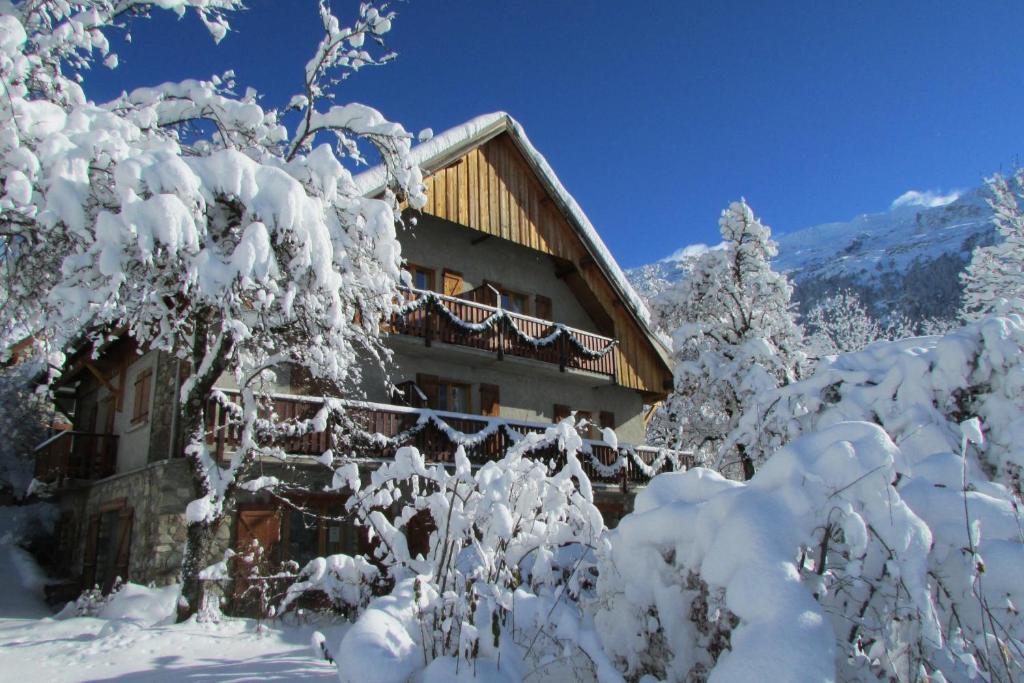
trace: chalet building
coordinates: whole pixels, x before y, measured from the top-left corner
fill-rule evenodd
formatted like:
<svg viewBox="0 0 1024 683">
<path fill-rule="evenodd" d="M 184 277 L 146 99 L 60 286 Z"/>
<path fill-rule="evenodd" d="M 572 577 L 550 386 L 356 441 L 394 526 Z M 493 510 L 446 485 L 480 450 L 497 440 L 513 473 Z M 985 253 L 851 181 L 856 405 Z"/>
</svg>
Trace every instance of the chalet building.
<svg viewBox="0 0 1024 683">
<path fill-rule="evenodd" d="M 389 325 L 387 343 L 394 353 L 391 391 L 383 378 L 368 372 L 351 411 L 364 422 L 366 431 L 415 445 L 433 459 L 451 458 L 454 436 L 487 433 L 468 449 L 472 460 L 500 456 L 508 442 L 508 431 L 540 431 L 574 411 L 595 425 L 586 436 L 591 456 L 605 465 L 621 462 L 615 473 L 591 466 L 600 506 L 611 524 L 629 508 L 630 489 L 641 486 L 653 471 L 679 465 L 679 456 L 640 446 L 645 432 L 645 409 L 663 398 L 672 378 L 666 351 L 650 329 L 645 308 L 581 210 L 515 121 L 503 113 L 483 116 L 421 144 L 412 152 L 425 173 L 429 199 L 414 228 L 400 235 L 409 280 L 401 289 L 406 305 Z M 126 336 L 103 348 L 95 359 L 85 353 L 70 359 L 61 383 L 74 396 L 66 407 L 74 428 L 57 434 L 37 449 L 37 478 L 53 487 L 62 512 L 58 548 L 68 574 L 84 585 L 109 585 L 116 575 L 138 581 L 170 582 L 177 577 L 185 537 L 183 511 L 192 494 L 190 474 L 183 458 L 177 399 L 182 373 L 181 362 L 160 351 L 141 352 Z M 316 521 L 258 494 L 240 504 L 233 523 L 221 528 L 224 545 L 260 540 L 275 559 L 301 562 L 319 554 L 359 550 L 357 530 L 342 522 Z M 317 404 L 297 378 L 281 377 L 275 409 L 280 416 L 308 414 Z M 209 418 L 209 439 L 218 454 L 230 452 L 236 442 L 215 411 Z M 317 457 L 326 449 L 326 435 L 313 433 L 286 445 L 289 452 Z M 309 493 L 302 506 L 341 516 L 343 498 Z M 355 178 L 361 192 L 372 197 L 383 189 L 383 173 L 375 168 Z M 614 427 L 620 443 L 617 451 L 600 442 L 600 427 Z M 369 459 L 388 456 L 387 448 L 365 453 Z M 221 387 L 229 397 L 233 387 L 226 378 Z"/>
</svg>

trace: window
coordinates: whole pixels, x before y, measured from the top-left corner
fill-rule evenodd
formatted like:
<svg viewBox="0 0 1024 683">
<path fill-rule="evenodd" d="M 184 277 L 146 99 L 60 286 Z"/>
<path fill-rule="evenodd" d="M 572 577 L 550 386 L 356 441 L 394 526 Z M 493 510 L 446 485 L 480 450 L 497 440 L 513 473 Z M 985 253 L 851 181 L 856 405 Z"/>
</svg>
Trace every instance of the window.
<svg viewBox="0 0 1024 683">
<path fill-rule="evenodd" d="M 470 413 L 472 408 L 470 397 L 470 384 L 447 379 L 441 379 L 434 375 L 418 374 L 416 383 L 426 396 L 428 408 L 451 412 Z"/>
<path fill-rule="evenodd" d="M 463 383 L 453 382 L 446 380 L 440 380 L 438 387 L 438 409 L 444 411 L 464 413 L 470 413 L 470 385 Z"/>
<path fill-rule="evenodd" d="M 506 310 L 515 313 L 528 314 L 528 299 L 527 295 L 507 290 L 501 290 L 501 307 Z"/>
<path fill-rule="evenodd" d="M 412 286 L 417 289 L 424 290 L 434 290 L 435 286 L 435 270 L 414 264 L 410 263 L 405 267 L 411 276 Z"/>
<path fill-rule="evenodd" d="M 150 408 L 150 401 L 152 370 L 148 368 L 140 372 L 136 379 L 134 385 L 133 401 L 132 424 L 144 422 L 148 419 Z"/>
</svg>

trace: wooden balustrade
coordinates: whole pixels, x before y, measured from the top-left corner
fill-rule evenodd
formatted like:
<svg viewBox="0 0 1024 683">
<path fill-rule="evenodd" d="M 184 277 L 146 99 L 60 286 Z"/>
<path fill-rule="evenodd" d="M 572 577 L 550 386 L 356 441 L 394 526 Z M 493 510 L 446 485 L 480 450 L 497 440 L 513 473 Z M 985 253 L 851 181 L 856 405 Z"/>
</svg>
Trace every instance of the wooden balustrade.
<svg viewBox="0 0 1024 683">
<path fill-rule="evenodd" d="M 598 358 L 586 357 L 564 335 L 548 346 L 536 346 L 521 339 L 502 325 L 483 331 L 472 331 L 453 323 L 444 315 L 427 306 L 392 319 L 390 332 L 423 338 L 427 345 L 436 341 L 479 349 L 495 353 L 501 358 L 506 354 L 556 364 L 563 368 L 573 368 L 610 376 L 615 374 L 615 352 L 608 352 Z M 441 305 L 455 317 L 470 324 L 479 324 L 500 310 L 492 306 L 465 299 L 437 295 Z M 516 326 L 524 334 L 534 338 L 543 338 L 555 332 L 555 323 L 506 311 Z M 614 339 L 572 328 L 566 328 L 576 342 L 589 351 L 600 352 L 608 348 Z M 420 290 L 401 288 L 406 303 L 414 302 L 424 295 Z"/>
<path fill-rule="evenodd" d="M 354 403 L 346 408 L 346 419 L 351 421 L 350 428 L 338 430 L 344 450 L 369 458 L 388 458 L 393 456 L 396 446 L 414 446 L 431 462 L 448 463 L 452 461 L 455 447 L 445 430 L 430 422 L 421 429 L 414 431 L 422 414 L 419 410 L 373 404 Z M 240 445 L 240 436 L 237 426 L 227 424 L 225 407 L 211 401 L 207 414 L 207 438 L 218 458 L 223 458 Z M 328 432 L 313 432 L 279 438 L 274 444 L 290 455 L 320 456 L 331 446 Z M 477 443 L 464 447 L 470 460 L 477 463 L 500 459 L 513 444 L 504 429 L 493 429 Z M 611 475 L 600 472 L 587 456 L 580 457 L 584 470 L 593 481 L 626 484 L 644 484 L 649 478 L 629 455 L 625 459 L 625 467 Z M 313 418 L 322 405 L 320 399 L 296 397 L 274 398 L 272 409 L 280 420 Z M 492 421 L 478 416 L 444 413 L 434 415 L 451 429 L 468 436 L 486 430 L 493 425 Z M 592 456 L 606 467 L 615 463 L 620 453 L 606 445 L 590 442 Z M 529 453 L 530 457 L 552 462 L 557 466 L 564 465 L 564 455 L 554 445 Z M 506 421 L 506 425 L 520 434 L 543 433 L 547 426 L 537 424 Z M 661 453 L 658 449 L 642 446 L 634 448 L 638 458 L 648 465 L 652 465 Z M 367 440 L 364 435 L 380 435 L 392 441 L 386 444 Z M 687 453 L 676 452 L 676 456 L 688 467 L 693 464 Z M 393 440 L 406 432 L 410 434 L 396 445 Z"/>
<path fill-rule="evenodd" d="M 116 467 L 117 445 L 118 439 L 116 435 L 80 432 L 68 430 L 55 435 L 36 448 L 35 453 L 35 478 L 44 482 L 62 485 L 71 480 L 96 480 L 112 475 Z"/>
</svg>

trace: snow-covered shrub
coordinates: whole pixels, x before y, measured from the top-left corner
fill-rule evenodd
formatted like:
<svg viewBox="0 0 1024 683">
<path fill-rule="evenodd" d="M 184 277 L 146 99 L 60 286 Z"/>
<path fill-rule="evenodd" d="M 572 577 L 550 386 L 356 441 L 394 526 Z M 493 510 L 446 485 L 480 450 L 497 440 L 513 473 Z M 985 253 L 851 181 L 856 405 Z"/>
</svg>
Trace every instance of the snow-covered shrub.
<svg viewBox="0 0 1024 683">
<path fill-rule="evenodd" d="M 1019 570 L 1024 564 L 1020 514 L 1008 489 L 988 481 L 965 437 L 963 453 L 942 449 L 915 463 L 879 426 L 863 422 L 838 422 L 805 435 L 775 453 L 748 483 L 737 483 L 705 469 L 660 475 L 637 498 L 635 512 L 620 521 L 600 562 L 595 621 L 605 651 L 630 681 L 649 675 L 668 681 L 829 681 L 1020 680 L 1024 626 L 1017 607 L 1024 596 Z M 963 431 L 972 441 L 980 441 L 974 420 Z"/>
<path fill-rule="evenodd" d="M 562 656 L 577 657 L 588 667 L 603 660 L 595 639 L 580 638 L 579 595 L 593 588 L 595 553 L 603 541 L 603 522 L 577 454 L 583 444 L 570 417 L 541 434 L 528 434 L 502 458 L 474 469 L 461 446 L 455 451 L 453 466 L 427 465 L 416 448 L 400 448 L 394 459 L 373 472 L 367 485 L 361 486 L 356 464 L 344 465 L 336 474 L 354 490 L 347 507 L 368 530 L 375 546 L 374 559 L 394 587 L 388 595 L 373 600 L 333 652 L 343 680 L 404 681 L 417 670 L 440 671 L 505 671 L 514 681 Z M 332 563 L 341 564 L 337 557 L 314 561 L 303 573 L 317 578 Z M 540 450 L 551 457 L 553 468 L 544 459 L 525 455 Z"/>
<path fill-rule="evenodd" d="M 68 604 L 62 612 L 66 616 L 84 616 L 89 617 L 98 616 L 110 601 L 124 588 L 124 584 L 118 578 L 108 593 L 104 593 L 98 585 L 85 589 L 73 602 Z"/>
<path fill-rule="evenodd" d="M 320 594 L 326 597 L 332 609 L 346 615 L 355 615 L 364 610 L 381 586 L 382 578 L 379 569 L 364 557 L 338 554 L 325 557 L 314 558 L 296 575 L 295 580 L 288 588 L 276 610 L 279 614 L 289 609 L 300 597 L 314 593 Z"/>
<path fill-rule="evenodd" d="M 744 414 L 731 438 L 742 444 L 758 461 L 802 433 L 814 431 L 840 421 L 866 421 L 880 425 L 906 454 L 909 466 L 935 453 L 959 451 L 961 435 L 959 424 L 968 418 L 979 417 L 986 437 L 985 445 L 978 447 L 982 471 L 979 475 L 1006 485 L 1020 495 L 1024 468 L 1024 321 L 1019 315 L 987 318 L 941 336 L 925 337 L 875 344 L 859 352 L 844 354 L 820 366 L 809 378 L 764 395 Z"/>
</svg>

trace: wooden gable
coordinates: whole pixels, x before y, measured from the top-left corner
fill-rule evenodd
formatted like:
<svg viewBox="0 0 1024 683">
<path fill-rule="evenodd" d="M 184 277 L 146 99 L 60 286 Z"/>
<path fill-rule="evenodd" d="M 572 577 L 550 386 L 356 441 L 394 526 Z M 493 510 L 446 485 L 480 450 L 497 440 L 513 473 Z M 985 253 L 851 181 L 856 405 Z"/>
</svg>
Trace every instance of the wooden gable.
<svg viewBox="0 0 1024 683">
<path fill-rule="evenodd" d="M 613 335 L 620 342 L 616 352 L 616 380 L 619 385 L 651 394 L 650 398 L 663 397 L 672 373 L 641 326 L 627 308 L 552 194 L 547 189 L 508 132 L 502 132 L 431 173 L 425 179 L 428 200 L 423 212 L 530 248 L 552 256 L 556 263 L 565 264 L 560 274 L 599 326 L 612 328 L 601 332 Z"/>
</svg>

